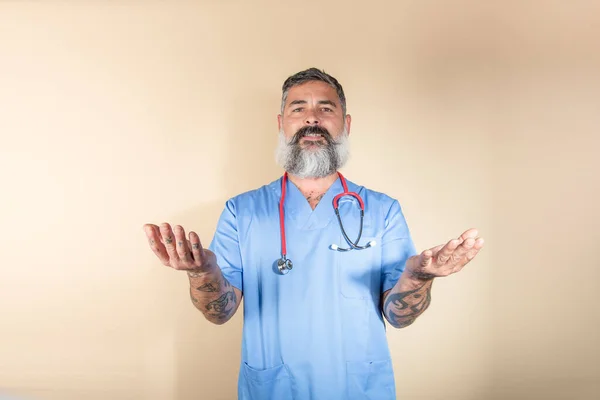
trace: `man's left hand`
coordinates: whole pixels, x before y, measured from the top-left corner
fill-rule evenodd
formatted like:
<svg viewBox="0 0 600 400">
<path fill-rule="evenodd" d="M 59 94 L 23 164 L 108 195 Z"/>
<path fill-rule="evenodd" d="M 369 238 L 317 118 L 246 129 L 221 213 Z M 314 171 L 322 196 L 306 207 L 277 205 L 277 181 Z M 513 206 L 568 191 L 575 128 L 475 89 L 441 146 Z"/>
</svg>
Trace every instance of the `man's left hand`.
<svg viewBox="0 0 600 400">
<path fill-rule="evenodd" d="M 420 255 L 413 256 L 407 261 L 406 270 L 412 277 L 422 280 L 428 280 L 437 277 L 444 277 L 459 271 L 476 256 L 483 246 L 484 242 L 483 238 L 478 237 L 478 231 L 475 229 L 469 229 L 462 234 L 458 239 L 453 239 L 446 243 L 423 251 Z"/>
</svg>

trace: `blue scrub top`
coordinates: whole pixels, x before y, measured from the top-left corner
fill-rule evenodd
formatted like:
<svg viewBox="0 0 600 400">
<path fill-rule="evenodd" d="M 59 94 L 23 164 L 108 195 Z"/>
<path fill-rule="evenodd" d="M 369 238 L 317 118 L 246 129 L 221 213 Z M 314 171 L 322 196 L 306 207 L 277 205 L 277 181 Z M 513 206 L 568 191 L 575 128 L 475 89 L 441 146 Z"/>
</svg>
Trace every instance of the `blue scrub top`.
<svg viewBox="0 0 600 400">
<path fill-rule="evenodd" d="M 364 226 L 360 246 L 374 239 L 377 245 L 368 249 L 341 252 L 330 249 L 331 244 L 348 247 L 342 235 L 333 207 L 333 198 L 344 190 L 339 177 L 329 189 L 314 210 L 296 186 L 288 180 L 284 205 L 288 258 L 293 261 L 294 268 L 286 275 L 276 274 L 276 261 L 281 258 L 279 211 L 282 177 L 272 183 L 228 200 L 209 248 L 216 254 L 219 265 L 228 281 L 243 292 L 244 312 L 242 352 L 238 383 L 238 398 L 245 400 L 280 400 L 395 399 L 395 385 L 384 320 L 380 308 L 381 294 L 394 286 L 405 267 L 406 260 L 417 253 L 398 201 L 388 196 L 347 181 L 349 192 L 358 192 L 365 204 Z M 339 201 L 339 210 L 348 236 L 355 241 L 360 225 L 360 209 L 356 199 L 347 195 Z"/>
</svg>

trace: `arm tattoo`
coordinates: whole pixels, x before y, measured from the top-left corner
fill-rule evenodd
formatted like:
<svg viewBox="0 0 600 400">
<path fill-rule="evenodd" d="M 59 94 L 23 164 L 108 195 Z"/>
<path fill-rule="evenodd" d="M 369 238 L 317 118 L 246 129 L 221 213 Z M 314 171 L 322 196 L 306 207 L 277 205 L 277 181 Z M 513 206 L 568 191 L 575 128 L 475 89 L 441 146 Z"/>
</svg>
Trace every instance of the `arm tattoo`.
<svg viewBox="0 0 600 400">
<path fill-rule="evenodd" d="M 430 280 L 435 278 L 435 275 L 418 271 L 417 272 L 413 272 L 412 275 L 417 278 L 423 280 Z"/>
<path fill-rule="evenodd" d="M 221 296 L 217 299 L 207 304 L 206 309 L 209 311 L 220 313 L 226 309 L 229 302 L 235 303 L 235 297 L 233 291 L 228 291 Z"/>
<path fill-rule="evenodd" d="M 208 282 L 210 283 L 205 283 L 205 284 L 196 288 L 198 291 L 211 292 L 216 292 L 220 290 L 220 287 L 217 282 Z"/>
<path fill-rule="evenodd" d="M 383 309 L 392 325 L 397 328 L 405 327 L 413 323 L 417 317 L 423 313 L 429 307 L 431 300 L 431 282 L 426 282 L 420 287 L 413 290 L 397 293 L 389 293 L 386 299 Z"/>
<path fill-rule="evenodd" d="M 217 299 L 207 304 L 206 308 L 209 316 L 214 317 L 219 320 L 223 320 L 228 318 L 231 312 L 235 308 L 236 298 L 235 293 L 230 289 Z M 231 307 L 227 306 L 231 303 Z"/>
<path fill-rule="evenodd" d="M 216 323 L 222 323 L 227 321 L 233 314 L 237 307 L 237 298 L 233 287 L 228 280 L 221 276 L 217 277 L 213 277 L 212 280 L 196 283 L 196 285 L 190 286 L 190 295 L 196 308 L 202 312 L 209 321 Z M 190 275 L 193 279 L 195 277 Z"/>
</svg>

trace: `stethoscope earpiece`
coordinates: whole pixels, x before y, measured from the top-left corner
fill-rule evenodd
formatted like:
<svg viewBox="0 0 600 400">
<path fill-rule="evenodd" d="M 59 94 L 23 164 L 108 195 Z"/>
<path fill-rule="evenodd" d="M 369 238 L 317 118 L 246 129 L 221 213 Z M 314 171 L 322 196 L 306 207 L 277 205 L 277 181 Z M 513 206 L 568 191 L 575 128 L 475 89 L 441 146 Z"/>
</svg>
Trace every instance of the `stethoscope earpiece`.
<svg viewBox="0 0 600 400">
<path fill-rule="evenodd" d="M 361 246 L 355 245 L 352 243 L 354 246 L 349 248 L 342 248 L 335 244 L 331 244 L 329 248 L 333 250 L 342 252 L 349 251 L 355 249 L 362 250 L 360 249 L 365 249 L 376 246 L 376 241 L 369 241 L 365 246 Z"/>
</svg>

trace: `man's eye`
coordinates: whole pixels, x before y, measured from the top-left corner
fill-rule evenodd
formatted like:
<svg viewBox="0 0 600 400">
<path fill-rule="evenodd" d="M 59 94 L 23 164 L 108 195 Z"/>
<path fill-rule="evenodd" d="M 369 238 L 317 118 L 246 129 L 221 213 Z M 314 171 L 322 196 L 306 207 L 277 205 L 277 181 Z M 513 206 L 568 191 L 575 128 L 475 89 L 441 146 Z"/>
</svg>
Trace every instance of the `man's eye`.
<svg viewBox="0 0 600 400">
<path fill-rule="evenodd" d="M 303 108 L 296 108 L 291 111 L 293 112 L 298 112 L 303 110 Z"/>
<path fill-rule="evenodd" d="M 331 112 L 334 111 L 330 108 L 323 108 L 323 111 L 327 112 Z"/>
</svg>

